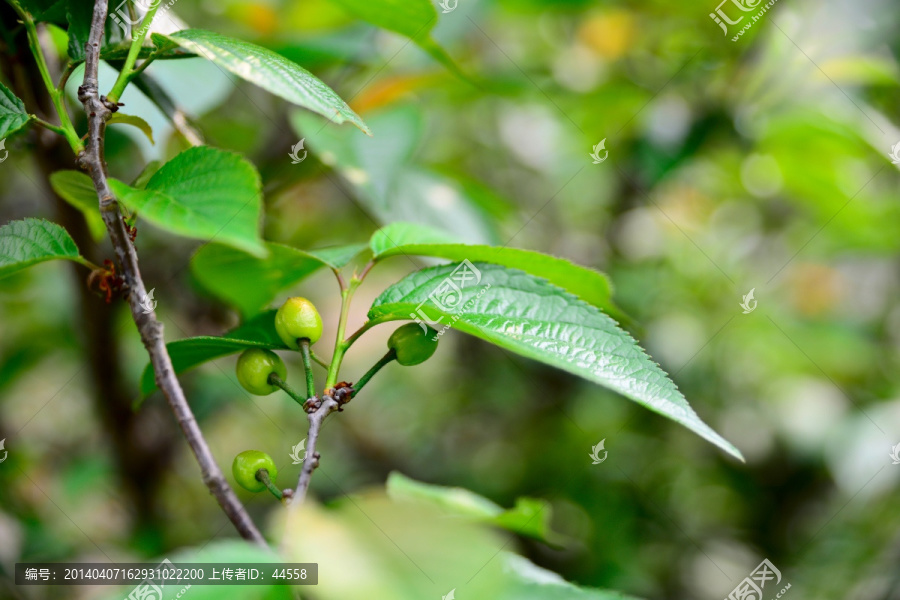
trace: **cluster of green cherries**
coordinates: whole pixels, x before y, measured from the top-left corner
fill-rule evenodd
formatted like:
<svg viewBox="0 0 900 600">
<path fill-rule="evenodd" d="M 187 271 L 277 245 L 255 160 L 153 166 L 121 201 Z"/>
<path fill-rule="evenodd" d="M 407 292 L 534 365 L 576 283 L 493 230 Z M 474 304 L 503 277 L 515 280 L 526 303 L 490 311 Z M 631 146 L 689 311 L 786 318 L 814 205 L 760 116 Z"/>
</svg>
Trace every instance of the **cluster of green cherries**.
<svg viewBox="0 0 900 600">
<path fill-rule="evenodd" d="M 307 399 L 303 399 L 286 383 L 287 369 L 280 356 L 271 350 L 259 348 L 248 349 L 239 357 L 236 367 L 237 378 L 242 387 L 254 395 L 268 395 L 280 389 L 302 404 L 307 412 L 311 412 L 319 406 L 314 395 L 314 383 L 312 374 L 310 346 L 320 339 L 323 329 L 322 319 L 313 303 L 303 297 L 291 297 L 276 311 L 275 326 L 277 334 L 288 348 L 301 352 L 307 379 Z M 432 356 L 437 348 L 436 333 L 428 327 L 424 333 L 417 323 L 409 323 L 396 329 L 388 340 L 388 352 L 354 385 L 346 383 L 344 403 L 356 395 L 378 370 L 394 360 L 404 366 L 414 366 L 422 363 Z M 259 450 L 246 450 L 236 456 L 232 465 L 233 476 L 239 485 L 250 492 L 261 492 L 267 489 L 280 500 L 290 498 L 293 490 L 280 490 L 274 483 L 277 477 L 277 467 L 269 455 Z"/>
</svg>

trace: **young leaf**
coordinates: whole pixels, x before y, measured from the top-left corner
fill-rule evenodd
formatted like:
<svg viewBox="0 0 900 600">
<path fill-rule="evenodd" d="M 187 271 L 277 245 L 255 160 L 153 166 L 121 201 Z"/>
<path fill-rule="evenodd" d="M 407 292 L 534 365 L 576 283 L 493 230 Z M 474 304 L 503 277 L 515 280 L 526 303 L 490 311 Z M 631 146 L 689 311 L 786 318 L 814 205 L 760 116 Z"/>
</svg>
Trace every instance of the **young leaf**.
<svg viewBox="0 0 900 600">
<path fill-rule="evenodd" d="M 151 143 L 155 145 L 152 128 L 148 122 L 142 118 L 137 116 L 120 113 L 117 112 L 112 115 L 107 124 L 126 124 L 137 128 L 144 133 Z"/>
<path fill-rule="evenodd" d="M 521 270 L 545 279 L 614 316 L 622 313 L 612 302 L 612 285 L 604 273 L 574 264 L 564 259 L 522 249 L 481 245 L 467 245 L 442 231 L 425 226 L 408 223 L 394 223 L 379 230 L 371 238 L 370 245 L 376 260 L 397 255 L 419 255 L 443 258 L 454 261 L 487 262 Z"/>
<path fill-rule="evenodd" d="M 0 83 L 0 140 L 4 139 L 10 134 L 18 130 L 27 124 L 32 118 L 25 109 L 23 101 L 14 95 L 12 91 Z"/>
<path fill-rule="evenodd" d="M 263 314 L 227 334 L 223 337 L 203 336 L 173 341 L 167 344 L 167 349 L 171 358 L 175 374 L 180 373 L 211 360 L 239 352 L 249 348 L 261 348 L 273 350 L 286 350 L 287 348 L 279 338 L 274 327 L 275 310 Z M 142 374 L 140 384 L 141 400 L 157 389 L 152 366 L 147 364 Z"/>
<path fill-rule="evenodd" d="M 132 210 L 137 210 L 140 217 L 167 231 L 187 237 L 226 244 L 261 257 L 266 256 L 267 251 L 259 235 L 261 204 L 261 185 L 258 173 L 252 165 L 237 154 L 208 147 L 195 147 L 181 153 L 161 167 L 149 180 L 144 190 L 136 189 L 112 179 L 110 184 L 117 197 Z"/>
<path fill-rule="evenodd" d="M 259 258 L 219 244 L 209 244 L 200 248 L 191 261 L 191 270 L 198 281 L 205 289 L 238 309 L 245 318 L 256 315 L 270 303 L 279 292 L 292 286 L 324 266 L 339 269 L 360 252 L 365 246 L 351 246 L 306 252 L 284 245 L 273 243 L 265 243 L 269 253 L 267 258 Z M 251 280 L 253 285 L 246 285 Z"/>
<path fill-rule="evenodd" d="M 391 287 L 377 298 L 369 312 L 369 318 L 377 322 L 415 318 L 421 308 L 424 318 L 441 321 L 431 326 L 440 329 L 448 325 L 529 358 L 561 369 L 613 390 L 683 425 L 740 459 L 740 452 L 703 422 L 696 414 L 671 380 L 613 320 L 598 309 L 549 282 L 518 270 L 484 263 L 475 263 L 479 278 L 462 287 L 456 296 L 442 297 L 438 289 L 441 284 L 456 283 L 450 276 L 458 267 L 454 265 L 439 266 L 415 272 Z"/>
<path fill-rule="evenodd" d="M 93 238 L 98 241 L 103 238 L 106 232 L 106 228 L 99 211 L 99 202 L 96 191 L 89 176 L 82 172 L 70 170 L 55 171 L 50 176 L 50 184 L 57 195 L 76 208 L 84 215 Z"/>
<path fill-rule="evenodd" d="M 464 518 L 471 521 L 489 523 L 528 537 L 546 542 L 557 546 L 560 536 L 551 530 L 549 525 L 551 514 L 549 503 L 537 499 L 527 498 L 518 498 L 514 508 L 506 510 L 488 499 L 464 488 L 442 486 L 423 483 L 409 478 L 397 472 L 393 472 L 389 475 L 386 485 L 386 490 L 389 497 L 396 500 L 411 500 L 428 503 L 453 516 Z"/>
<path fill-rule="evenodd" d="M 23 220 L 9 222 L 0 229 L 0 278 L 39 263 L 56 259 L 70 260 L 86 266 L 91 266 L 80 254 L 73 239 L 61 226 L 42 219 L 27 218 Z"/>
<path fill-rule="evenodd" d="M 327 85 L 303 68 L 269 49 L 209 31 L 197 29 L 188 29 L 170 35 L 152 34 L 153 41 L 158 46 L 167 42 L 174 43 L 214 62 L 240 77 L 288 101 L 320 114 L 338 124 L 349 121 L 369 135 L 369 129 L 359 116 Z"/>
<path fill-rule="evenodd" d="M 184 136 L 191 145 L 203 145 L 203 138 L 190 122 L 185 110 L 178 106 L 166 90 L 152 77 L 145 71 L 133 80 L 132 85 L 136 88 L 161 111 L 173 126 L 176 131 Z M 124 65 L 124 58 L 119 61 L 106 61 L 120 72 Z"/>
</svg>

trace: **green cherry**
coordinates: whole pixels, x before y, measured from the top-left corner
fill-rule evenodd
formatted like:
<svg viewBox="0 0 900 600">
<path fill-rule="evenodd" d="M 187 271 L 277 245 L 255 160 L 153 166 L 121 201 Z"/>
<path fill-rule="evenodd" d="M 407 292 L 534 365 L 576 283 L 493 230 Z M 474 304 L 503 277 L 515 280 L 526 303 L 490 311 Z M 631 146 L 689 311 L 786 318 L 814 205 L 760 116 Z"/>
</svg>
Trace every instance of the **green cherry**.
<svg viewBox="0 0 900 600">
<path fill-rule="evenodd" d="M 269 376 L 275 373 L 282 381 L 286 380 L 287 374 L 285 365 L 280 357 L 268 349 L 252 348 L 245 351 L 237 361 L 236 374 L 239 382 L 250 393 L 261 396 L 273 393 L 280 388 L 269 382 Z"/>
<path fill-rule="evenodd" d="M 262 469 L 266 470 L 271 481 L 275 480 L 277 476 L 277 469 L 274 462 L 270 456 L 263 452 L 255 450 L 246 450 L 237 455 L 234 460 L 232 467 L 233 475 L 238 484 L 247 490 L 254 493 L 262 491 L 266 489 L 266 485 L 261 480 L 257 478 L 257 473 Z"/>
<path fill-rule="evenodd" d="M 395 330 L 388 340 L 388 347 L 395 352 L 397 363 L 406 366 L 412 366 L 420 364 L 425 361 L 433 355 L 438 344 L 436 331 L 427 327 L 425 332 L 421 326 L 415 323 L 409 323 Z"/>
<path fill-rule="evenodd" d="M 275 317 L 275 327 L 279 336 L 288 347 L 294 349 L 299 349 L 298 339 L 309 338 L 310 344 L 314 343 L 321 337 L 323 326 L 321 318 L 314 305 L 307 299 L 300 297 L 291 297 L 278 310 Z"/>
</svg>

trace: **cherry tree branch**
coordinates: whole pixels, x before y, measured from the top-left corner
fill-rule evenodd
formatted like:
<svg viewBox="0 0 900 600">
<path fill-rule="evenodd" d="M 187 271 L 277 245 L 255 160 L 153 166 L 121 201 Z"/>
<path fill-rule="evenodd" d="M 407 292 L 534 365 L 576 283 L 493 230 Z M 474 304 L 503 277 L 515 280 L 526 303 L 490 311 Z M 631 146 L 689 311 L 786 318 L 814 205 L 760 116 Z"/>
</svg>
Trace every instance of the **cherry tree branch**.
<svg viewBox="0 0 900 600">
<path fill-rule="evenodd" d="M 316 451 L 317 441 L 322 424 L 328 415 L 337 410 L 340 406 L 339 402 L 329 395 L 324 395 L 323 400 L 312 407 L 308 415 L 309 424 L 307 440 L 307 452 L 295 492 L 291 502 L 291 506 L 298 506 L 304 501 L 314 470 L 318 467 L 320 456 Z"/>
<path fill-rule="evenodd" d="M 86 45 L 85 71 L 83 85 L 79 87 L 78 96 L 88 117 L 88 132 L 86 149 L 79 157 L 80 166 L 90 175 L 99 198 L 100 211 L 107 228 L 126 286 L 127 299 L 141 339 L 149 354 L 157 385 L 166 398 L 200 467 L 203 481 L 242 537 L 261 545 L 266 545 L 266 541 L 227 482 L 204 438 L 177 379 L 163 338 L 163 327 L 152 311 L 147 312 L 140 306 L 146 290 L 140 273 L 136 251 L 127 233 L 118 204 L 108 182 L 104 157 L 105 125 L 117 106 L 99 95 L 98 78 L 100 45 L 107 15 L 107 0 L 95 0 L 90 36 Z"/>
</svg>

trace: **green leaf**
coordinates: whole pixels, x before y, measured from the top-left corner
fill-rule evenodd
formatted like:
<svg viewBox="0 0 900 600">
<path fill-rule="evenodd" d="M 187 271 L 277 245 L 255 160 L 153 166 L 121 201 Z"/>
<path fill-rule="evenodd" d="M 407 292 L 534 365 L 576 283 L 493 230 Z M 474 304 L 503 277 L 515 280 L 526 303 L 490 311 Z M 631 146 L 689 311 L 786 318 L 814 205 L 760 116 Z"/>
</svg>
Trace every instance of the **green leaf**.
<svg viewBox="0 0 900 600">
<path fill-rule="evenodd" d="M 93 3 L 75 0 L 66 0 L 66 18 L 68 22 L 68 55 L 74 61 L 83 61 L 85 57 L 85 46 L 88 41 L 93 12 Z"/>
<path fill-rule="evenodd" d="M 282 244 L 265 243 L 269 255 L 264 259 L 218 244 L 209 244 L 200 248 L 191 260 L 191 271 L 203 288 L 236 308 L 247 318 L 260 312 L 282 291 L 292 286 L 324 266 L 339 268 L 360 252 L 361 246 L 356 246 L 305 252 Z"/>
<path fill-rule="evenodd" d="M 0 83 L 0 140 L 4 140 L 10 134 L 24 127 L 32 118 L 25 109 L 23 101 L 14 95 L 12 91 Z M 0 150 L 3 150 L 2 145 L 0 145 Z"/>
<path fill-rule="evenodd" d="M 190 121 L 183 108 L 177 105 L 166 89 L 145 71 L 132 81 L 131 85 L 138 89 L 144 96 L 154 104 L 172 125 L 179 134 L 191 138 L 186 141 L 192 145 L 202 144 L 202 137 Z M 124 58 L 120 61 L 106 61 L 120 72 L 124 66 Z"/>
<path fill-rule="evenodd" d="M 443 486 L 428 484 L 414 480 L 398 472 L 394 471 L 389 474 L 386 484 L 386 490 L 389 497 L 395 500 L 410 500 L 423 501 L 455 515 L 470 518 L 477 521 L 488 521 L 503 513 L 502 507 L 488 499 L 464 488 Z"/>
<path fill-rule="evenodd" d="M 367 244 L 350 244 L 350 245 L 330 247 L 307 251 L 307 253 L 317 258 L 332 269 L 339 270 L 347 266 L 353 260 L 367 249 Z"/>
<path fill-rule="evenodd" d="M 0 278 L 4 277 L 36 264 L 51 260 L 60 259 L 70 260 L 86 266 L 91 266 L 80 254 L 74 241 L 64 228 L 51 222 L 40 219 L 29 218 L 22 220 L 12 221 L 0 228 Z"/>
<path fill-rule="evenodd" d="M 137 116 L 120 113 L 116 112 L 112 116 L 107 123 L 112 124 L 126 124 L 138 128 L 144 133 L 151 143 L 155 145 L 152 128 L 149 123 L 142 118 Z"/>
<path fill-rule="evenodd" d="M 144 190 L 136 189 L 112 179 L 110 184 L 115 194 L 129 209 L 138 211 L 140 217 L 167 231 L 196 239 L 221 243 L 264 257 L 267 251 L 259 235 L 259 225 L 261 217 L 261 182 L 256 168 L 237 154 L 208 147 L 195 147 L 181 153 L 161 167 L 149 180 Z"/>
<path fill-rule="evenodd" d="M 392 472 L 388 478 L 386 486 L 388 496 L 396 500 L 413 500 L 430 504 L 454 516 L 477 522 L 489 523 L 519 534 L 558 546 L 560 536 L 550 530 L 549 524 L 551 515 L 549 503 L 534 498 L 521 498 L 517 499 L 515 508 L 506 510 L 488 499 L 464 488 L 433 485 L 416 481 L 396 472 Z"/>
<path fill-rule="evenodd" d="M 466 77 L 454 62 L 430 35 L 438 20 L 438 13 L 430 0 L 332 0 L 353 16 L 381 28 L 398 33 L 411 39 L 434 58 L 454 73 L 466 80 Z"/>
<path fill-rule="evenodd" d="M 452 323 L 452 327 L 534 360 L 553 366 L 613 390 L 683 425 L 736 457 L 741 458 L 740 452 L 703 422 L 696 414 L 671 380 L 613 320 L 598 309 L 549 282 L 518 270 L 477 262 L 467 274 L 474 278 L 461 287 L 456 297 L 441 294 L 438 286 L 459 282 L 459 265 L 438 266 L 415 272 L 391 287 L 378 297 L 369 312 L 369 318 L 377 323 L 414 318 L 420 308 L 428 319 L 441 321 L 434 326 L 439 329 Z M 456 269 L 456 279 L 450 278 Z"/>
<path fill-rule="evenodd" d="M 454 261 L 487 262 L 521 270 L 543 278 L 611 314 L 618 316 L 621 312 L 612 302 L 612 285 L 604 273 L 574 264 L 566 260 L 537 252 L 513 248 L 479 245 L 468 245 L 442 231 L 425 226 L 408 223 L 394 223 L 379 230 L 371 238 L 370 245 L 376 259 L 399 255 L 419 255 L 443 258 Z"/>
<path fill-rule="evenodd" d="M 283 343 L 275 328 L 274 320 L 277 310 L 272 309 L 249 319 L 236 328 L 225 334 L 225 337 L 234 339 L 249 340 L 267 344 L 273 349 L 287 349 Z"/>
<path fill-rule="evenodd" d="M 93 14 L 94 3 L 81 0 L 61 0 L 58 4 L 64 4 L 65 19 L 68 23 L 68 45 L 67 52 L 71 60 L 75 63 L 81 63 L 85 58 L 85 46 L 89 37 Z M 130 45 L 130 32 L 127 36 L 125 31 L 115 23 L 113 16 L 118 10 L 127 15 L 127 9 L 122 1 L 109 2 L 109 17 L 106 21 L 101 43 L 101 56 L 104 60 L 119 56 L 124 59 L 128 52 Z M 141 51 L 140 59 L 149 55 L 150 49 L 146 48 Z"/>
<path fill-rule="evenodd" d="M 600 589 L 580 587 L 566 581 L 556 573 L 538 566 L 521 556 L 504 551 L 502 558 L 504 566 L 504 571 L 507 575 L 509 582 L 498 600 L 638 600 L 635 598 L 618 592 Z"/>
<path fill-rule="evenodd" d="M 82 172 L 70 170 L 52 172 L 50 179 L 51 186 L 58 196 L 76 208 L 84 215 L 93 239 L 98 241 L 102 239 L 106 232 L 106 227 L 100 214 L 98 197 L 90 177 Z"/>
<path fill-rule="evenodd" d="M 59 25 L 64 26 L 65 22 L 67 3 L 75 0 L 19 0 L 19 4 L 31 15 L 36 23 L 43 22 L 50 22 Z"/>
<path fill-rule="evenodd" d="M 315 588 L 317 600 L 341 600 L 361 598 L 410 600 L 448 596 L 452 588 L 457 599 L 539 600 L 635 600 L 618 593 L 581 588 L 566 582 L 558 575 L 537 566 L 522 557 L 509 552 L 510 539 L 483 522 L 448 517 L 445 510 L 430 503 L 369 490 L 327 504 L 305 503 L 289 513 L 273 527 L 274 535 L 280 537 L 279 549 L 287 560 L 306 560 L 313 555 L 319 564 L 319 585 Z M 359 576 L 347 577 L 347 564 L 360 565 Z"/>
<path fill-rule="evenodd" d="M 369 129 L 363 121 L 330 87 L 303 68 L 271 50 L 212 32 L 198 29 L 188 29 L 170 35 L 152 34 L 153 41 L 159 46 L 162 41 L 172 42 L 214 62 L 240 77 L 290 102 L 322 115 L 338 124 L 349 121 L 369 135 Z"/>
<path fill-rule="evenodd" d="M 145 189 L 149 181 L 152 177 L 161 167 L 162 163 L 159 161 L 154 160 L 147 163 L 144 168 L 131 184 L 131 187 L 138 189 Z"/>
<path fill-rule="evenodd" d="M 274 327 L 274 311 L 269 311 L 252 320 L 222 337 L 202 336 L 173 341 L 166 345 L 176 374 L 181 373 L 208 361 L 243 351 L 249 348 L 261 348 L 273 350 L 288 350 L 278 337 Z M 152 366 L 147 364 L 142 374 L 140 384 L 141 401 L 157 389 Z"/>
<path fill-rule="evenodd" d="M 414 161 L 425 127 L 421 111 L 411 104 L 373 114 L 368 120 L 375 137 L 358 136 L 352 130 L 330 127 L 319 117 L 304 111 L 294 111 L 289 118 L 296 132 L 306 139 L 307 147 L 315 157 L 334 169 L 352 186 L 355 196 L 379 222 L 410 221 L 448 229 L 467 242 L 482 243 L 497 240 L 493 223 L 467 194 L 463 186 L 450 179 L 414 165 Z"/>
</svg>

